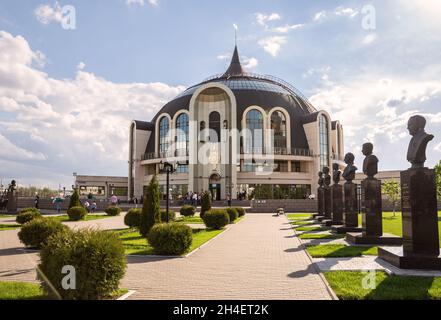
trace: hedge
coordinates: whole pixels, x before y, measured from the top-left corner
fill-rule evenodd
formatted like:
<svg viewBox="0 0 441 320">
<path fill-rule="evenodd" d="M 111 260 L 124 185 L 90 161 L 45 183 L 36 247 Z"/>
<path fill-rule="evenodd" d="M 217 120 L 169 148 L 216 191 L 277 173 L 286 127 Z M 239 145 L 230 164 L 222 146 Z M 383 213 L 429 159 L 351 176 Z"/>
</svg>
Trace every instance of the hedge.
<svg viewBox="0 0 441 320">
<path fill-rule="evenodd" d="M 180 215 L 183 216 L 187 217 L 190 216 L 194 216 L 196 212 L 196 208 L 192 206 L 188 205 L 184 205 L 180 210 Z"/>
<path fill-rule="evenodd" d="M 238 213 L 239 217 L 241 217 L 245 215 L 245 209 L 242 207 L 234 207 Z"/>
<path fill-rule="evenodd" d="M 20 224 L 24 224 L 36 218 L 41 218 L 42 216 L 39 210 L 35 208 L 27 208 L 20 210 L 20 211 L 16 217 L 16 222 Z"/>
<path fill-rule="evenodd" d="M 29 247 L 41 248 L 45 245 L 48 240 L 48 238 L 52 235 L 62 231 L 68 229 L 68 227 L 64 225 L 59 221 L 55 219 L 45 218 L 41 218 L 39 219 L 35 219 L 31 221 L 24 224 L 18 234 L 20 241 Z"/>
<path fill-rule="evenodd" d="M 182 224 L 172 223 L 158 224 L 154 225 L 149 233 L 147 238 L 149 244 L 153 247 L 156 254 L 163 255 L 180 255 L 188 251 L 191 246 L 193 238 L 192 237 L 192 229 L 188 226 Z"/>
<path fill-rule="evenodd" d="M 235 208 L 231 208 L 230 207 L 226 208 L 226 210 L 227 214 L 228 212 L 230 223 L 233 223 L 238 217 L 238 212 Z"/>
<path fill-rule="evenodd" d="M 176 217 L 176 212 L 169 210 L 169 221 L 174 221 Z M 161 213 L 161 220 L 162 222 L 166 222 L 167 220 L 166 218 L 167 214 L 165 210 L 162 210 Z"/>
<path fill-rule="evenodd" d="M 73 221 L 77 221 L 81 220 L 85 218 L 87 214 L 87 210 L 83 207 L 81 206 L 78 206 L 70 208 L 67 211 L 67 215 L 69 216 L 69 220 Z"/>
<path fill-rule="evenodd" d="M 221 229 L 230 223 L 229 215 L 228 214 L 226 210 L 222 209 L 213 209 L 211 210 L 206 212 L 204 216 L 203 215 L 203 220 L 207 228 L 217 229 Z"/>
<path fill-rule="evenodd" d="M 116 216 L 120 215 L 121 211 L 121 210 L 122 209 L 117 206 L 110 206 L 105 209 L 105 213 L 110 216 Z"/>
<path fill-rule="evenodd" d="M 135 228 L 133 227 L 139 228 L 140 224 L 141 214 L 141 209 L 130 209 L 127 213 L 124 218 L 124 224 L 131 228 Z"/>
</svg>

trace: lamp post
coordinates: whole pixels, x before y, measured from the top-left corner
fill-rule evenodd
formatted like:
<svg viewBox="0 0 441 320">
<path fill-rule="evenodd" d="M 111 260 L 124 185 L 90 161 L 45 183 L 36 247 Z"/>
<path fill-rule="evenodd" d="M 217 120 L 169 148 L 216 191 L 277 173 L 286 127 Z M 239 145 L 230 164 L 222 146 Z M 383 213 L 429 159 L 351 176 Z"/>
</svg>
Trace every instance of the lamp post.
<svg viewBox="0 0 441 320">
<path fill-rule="evenodd" d="M 169 175 L 175 171 L 173 164 L 166 162 L 161 161 L 159 164 L 160 168 L 161 171 L 166 173 L 166 222 L 169 223 L 169 191 L 170 193 L 169 186 Z"/>
</svg>

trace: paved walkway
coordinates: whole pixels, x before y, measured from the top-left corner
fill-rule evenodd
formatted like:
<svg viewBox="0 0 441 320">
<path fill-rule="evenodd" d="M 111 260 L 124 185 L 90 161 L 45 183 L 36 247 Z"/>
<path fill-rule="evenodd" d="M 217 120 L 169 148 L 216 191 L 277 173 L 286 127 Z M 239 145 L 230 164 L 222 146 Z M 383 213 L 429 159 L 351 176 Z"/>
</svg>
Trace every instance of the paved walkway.
<svg viewBox="0 0 441 320">
<path fill-rule="evenodd" d="M 332 294 L 326 283 L 302 247 L 298 238 L 294 234 L 285 216 L 275 217 L 268 214 L 250 214 L 238 224 L 228 226 L 228 230 L 186 258 L 128 257 L 128 268 L 121 286 L 136 291 L 129 299 L 231 299 L 235 300 L 246 299 L 332 299 Z M 35 281 L 35 266 L 38 260 L 38 253 L 25 251 L 17 236 L 18 230 L 0 231 L 0 280 Z M 124 228 L 123 216 L 91 221 L 65 223 L 72 227 L 99 227 L 103 229 Z"/>
</svg>

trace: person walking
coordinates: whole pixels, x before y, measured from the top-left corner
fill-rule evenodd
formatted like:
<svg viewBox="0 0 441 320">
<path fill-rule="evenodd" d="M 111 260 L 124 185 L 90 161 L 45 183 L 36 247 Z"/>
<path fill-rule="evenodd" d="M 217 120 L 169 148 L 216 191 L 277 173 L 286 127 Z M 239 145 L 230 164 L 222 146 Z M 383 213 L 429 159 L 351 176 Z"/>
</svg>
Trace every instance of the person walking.
<svg viewBox="0 0 441 320">
<path fill-rule="evenodd" d="M 37 194 L 36 192 L 34 202 L 36 210 L 37 209 L 39 209 L 39 203 L 40 199 L 38 193 Z"/>
<path fill-rule="evenodd" d="M 91 212 L 94 213 L 95 213 L 96 209 L 97 209 L 97 205 L 96 202 L 93 202 L 91 206 Z"/>
<path fill-rule="evenodd" d="M 90 203 L 86 200 L 84 204 L 84 206 L 88 213 L 90 213 Z"/>
</svg>

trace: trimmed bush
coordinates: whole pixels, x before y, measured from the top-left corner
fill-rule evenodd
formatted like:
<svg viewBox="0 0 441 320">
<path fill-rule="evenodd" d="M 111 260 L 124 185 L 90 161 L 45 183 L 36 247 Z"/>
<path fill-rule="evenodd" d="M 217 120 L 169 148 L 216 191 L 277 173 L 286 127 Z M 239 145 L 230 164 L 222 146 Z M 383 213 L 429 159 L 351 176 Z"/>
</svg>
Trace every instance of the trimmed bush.
<svg viewBox="0 0 441 320">
<path fill-rule="evenodd" d="M 124 218 L 124 224 L 131 228 L 135 228 L 133 227 L 139 228 L 140 224 L 141 214 L 141 209 L 130 209 L 127 213 Z"/>
<path fill-rule="evenodd" d="M 245 209 L 242 207 L 234 207 L 238 213 L 239 218 L 240 217 L 245 216 Z"/>
<path fill-rule="evenodd" d="M 180 255 L 188 251 L 191 246 L 193 238 L 192 237 L 192 229 L 186 225 L 174 223 L 170 223 L 168 224 L 157 224 L 153 226 L 148 235 L 148 240 L 149 244 L 153 247 L 156 254 L 163 255 Z"/>
<path fill-rule="evenodd" d="M 143 237 L 147 237 L 147 235 L 152 227 L 157 223 L 161 222 L 160 204 L 160 200 L 159 183 L 155 174 L 146 189 L 141 217 L 140 232 Z"/>
<path fill-rule="evenodd" d="M 169 210 L 169 221 L 174 221 L 176 217 L 176 212 Z M 161 212 L 161 220 L 162 222 L 166 222 L 167 221 L 166 218 L 166 212 L 167 211 L 163 210 Z"/>
<path fill-rule="evenodd" d="M 211 209 L 211 194 L 208 192 L 206 191 L 202 193 L 201 200 L 201 208 L 200 217 L 203 218 L 204 214 Z"/>
<path fill-rule="evenodd" d="M 110 297 L 119 287 L 119 283 L 125 273 L 126 267 L 126 260 L 125 251 L 122 242 L 116 233 L 107 231 L 101 231 L 90 229 L 82 229 L 77 231 L 68 230 L 52 235 L 40 253 L 41 261 L 38 268 L 42 271 L 37 275 L 42 282 L 43 290 L 50 296 L 57 296 L 63 299 L 88 300 L 104 299 Z M 63 278 L 69 273 L 69 269 L 62 273 L 66 265 L 75 267 L 76 285 L 75 289 L 64 289 L 62 285 L 64 283 Z"/>
<path fill-rule="evenodd" d="M 41 248 L 47 242 L 49 237 L 52 235 L 62 231 L 68 229 L 68 227 L 64 225 L 59 221 L 54 219 L 46 218 L 39 218 L 26 223 L 22 227 L 18 234 L 20 241 L 29 247 Z"/>
<path fill-rule="evenodd" d="M 70 208 L 67 211 L 67 215 L 69 216 L 69 220 L 73 221 L 77 221 L 81 220 L 85 218 L 87 214 L 87 210 L 83 207 L 81 206 L 78 206 Z"/>
<path fill-rule="evenodd" d="M 227 208 L 226 209 L 227 214 L 228 212 L 230 223 L 233 223 L 238 217 L 238 211 L 234 208 L 229 208 L 231 207 Z"/>
<path fill-rule="evenodd" d="M 196 208 L 192 206 L 188 205 L 184 205 L 180 210 L 180 215 L 183 216 L 187 217 L 190 216 L 194 216 L 196 212 Z"/>
<path fill-rule="evenodd" d="M 81 206 L 78 190 L 78 188 L 74 188 L 74 191 L 70 198 L 70 200 L 68 208 L 76 207 Z"/>
<path fill-rule="evenodd" d="M 110 206 L 106 208 L 105 213 L 110 216 L 116 216 L 120 215 L 121 211 L 121 208 L 120 208 L 116 206 Z"/>
<path fill-rule="evenodd" d="M 41 218 L 42 216 L 39 210 L 35 208 L 27 208 L 20 210 L 20 211 L 16 217 L 16 222 L 20 224 L 24 224 L 36 218 Z"/>
<path fill-rule="evenodd" d="M 213 209 L 211 210 L 206 212 L 203 218 L 203 220 L 207 228 L 217 229 L 221 229 L 230 223 L 229 215 L 228 214 L 226 210 L 222 209 Z"/>
</svg>

